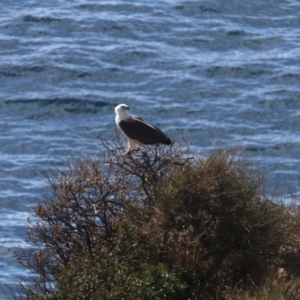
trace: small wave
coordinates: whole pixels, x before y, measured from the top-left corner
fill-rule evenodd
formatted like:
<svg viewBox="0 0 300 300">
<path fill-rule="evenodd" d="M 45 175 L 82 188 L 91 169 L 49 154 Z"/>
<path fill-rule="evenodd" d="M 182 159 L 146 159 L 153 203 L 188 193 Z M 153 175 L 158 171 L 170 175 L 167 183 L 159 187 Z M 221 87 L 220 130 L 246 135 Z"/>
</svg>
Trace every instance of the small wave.
<svg viewBox="0 0 300 300">
<path fill-rule="evenodd" d="M 277 109 L 279 110 L 284 109 L 288 109 L 299 110 L 300 108 L 300 102 L 299 93 L 297 93 L 293 96 L 288 98 L 284 97 L 279 99 L 263 99 L 257 102 L 265 108 L 270 109 Z"/>
<path fill-rule="evenodd" d="M 295 73 L 289 72 L 288 73 L 284 73 L 280 75 L 278 79 L 283 81 L 285 83 L 295 83 L 295 84 L 299 83 L 300 79 L 300 75 L 299 73 Z"/>
<path fill-rule="evenodd" d="M 15 77 L 26 76 L 32 73 L 39 73 L 44 72 L 46 68 L 42 66 L 1 66 L 0 74 L 0 78 L 9 77 Z"/>
<path fill-rule="evenodd" d="M 159 57 L 158 53 L 154 51 L 142 50 L 131 49 L 131 50 L 126 51 L 124 54 L 127 59 L 137 59 L 137 60 L 150 58 L 154 58 Z"/>
<path fill-rule="evenodd" d="M 174 8 L 175 10 L 184 12 L 185 13 L 190 13 L 194 14 L 201 13 L 220 13 L 222 12 L 213 7 L 207 6 L 209 5 L 198 5 L 197 6 L 198 2 L 192 2 L 184 5 L 176 5 Z"/>
<path fill-rule="evenodd" d="M 94 12 L 95 11 L 115 11 L 119 12 L 123 10 L 127 11 L 131 11 L 132 13 L 136 12 L 141 13 L 147 13 L 152 11 L 152 8 L 147 5 L 141 4 L 133 4 L 135 3 L 129 4 L 130 3 L 124 4 L 119 4 L 99 3 L 85 3 L 83 4 L 77 5 L 76 4 L 75 9 L 86 10 Z"/>
<path fill-rule="evenodd" d="M 265 69 L 265 66 L 217 66 L 214 66 L 207 68 L 205 72 L 207 77 L 210 78 L 215 78 L 231 76 L 241 78 L 247 78 L 254 77 L 265 76 L 270 74 L 270 71 Z"/>
<path fill-rule="evenodd" d="M 42 107 L 49 107 L 53 106 L 53 107 L 57 108 L 62 106 L 66 108 L 66 109 L 69 108 L 78 109 L 75 111 L 79 112 L 83 110 L 80 109 L 86 109 L 87 107 L 97 109 L 108 106 L 111 106 L 111 104 L 107 102 L 103 101 L 89 100 L 79 98 L 71 97 L 67 97 L 63 98 L 59 98 L 45 99 L 41 98 L 27 99 L 7 100 L 3 103 L 8 106 L 15 106 L 19 104 L 23 106 L 24 105 Z"/>
<path fill-rule="evenodd" d="M 58 18 L 51 17 L 47 16 L 36 16 L 29 14 L 25 15 L 23 15 L 19 17 L 19 20 L 22 22 L 39 23 L 45 23 L 47 24 L 55 22 L 59 22 L 63 21 L 62 19 Z"/>
<path fill-rule="evenodd" d="M 260 49 L 258 48 L 266 49 L 270 48 L 271 49 L 275 47 L 282 41 L 282 38 L 274 36 L 275 37 L 265 37 L 263 36 L 259 37 L 255 36 L 257 37 L 253 37 L 245 39 L 240 42 L 240 45 L 248 48 Z"/>
<path fill-rule="evenodd" d="M 62 74 L 66 78 L 71 77 L 80 78 L 84 78 L 91 77 L 92 73 L 86 71 L 82 71 L 80 67 L 76 69 L 68 67 L 47 66 L 37 65 L 2 65 L 0 72 L 0 78 L 7 78 L 24 77 L 39 74 L 39 77 L 43 72 L 46 76 L 52 74 L 56 72 Z"/>
<path fill-rule="evenodd" d="M 226 34 L 226 35 L 231 36 L 244 36 L 248 34 L 248 33 L 243 30 L 234 29 L 232 30 L 228 30 Z"/>
<path fill-rule="evenodd" d="M 104 3 L 105 4 L 97 3 L 85 3 L 83 4 L 75 5 L 75 6 L 76 9 L 80 9 L 92 11 L 98 10 L 103 11 L 103 10 L 108 11 L 114 11 L 119 9 L 120 7 L 120 5 Z"/>
</svg>

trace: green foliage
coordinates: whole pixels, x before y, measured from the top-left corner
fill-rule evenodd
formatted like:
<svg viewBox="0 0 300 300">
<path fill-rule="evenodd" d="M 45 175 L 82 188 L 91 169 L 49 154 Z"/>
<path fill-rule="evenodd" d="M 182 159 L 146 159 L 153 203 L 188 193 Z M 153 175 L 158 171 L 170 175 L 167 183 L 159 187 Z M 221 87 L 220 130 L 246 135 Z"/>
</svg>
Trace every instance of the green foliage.
<svg viewBox="0 0 300 300">
<path fill-rule="evenodd" d="M 130 267 L 126 262 L 118 261 L 115 256 L 107 260 L 100 257 L 94 258 L 88 257 L 83 259 L 67 269 L 63 268 L 58 271 L 56 279 L 59 284 L 57 291 L 51 293 L 46 299 L 69 299 L 73 300 L 88 299 L 92 300 L 101 299 L 176 299 L 184 295 L 185 285 L 181 282 L 179 269 L 174 267 L 169 267 L 163 264 L 154 265 L 148 264 L 140 264 L 138 268 Z"/>
<path fill-rule="evenodd" d="M 253 170 L 250 165 L 246 165 L 237 159 L 234 152 L 230 151 L 218 150 L 206 159 L 197 159 L 195 163 L 175 172 L 161 182 L 156 189 L 157 206 L 165 215 L 166 225 L 176 238 L 177 261 L 188 262 L 187 251 L 194 254 L 190 267 L 194 273 L 201 275 L 204 271 L 216 276 L 221 276 L 223 282 L 227 283 L 249 280 L 258 284 L 269 271 L 273 261 L 278 257 L 282 245 L 286 244 L 290 238 L 287 232 L 290 216 L 287 210 L 266 199 L 259 197 L 259 193 L 261 186 L 261 175 Z M 207 265 L 210 260 L 212 264 Z M 179 246 L 183 247 L 182 251 Z"/>
<path fill-rule="evenodd" d="M 167 147 L 149 147 L 125 156 L 121 147 L 103 142 L 107 154 L 102 159 L 86 158 L 72 163 L 68 170 L 59 172 L 50 179 L 53 197 L 37 205 L 33 213 L 35 220 L 29 228 L 27 241 L 36 248 L 17 253 L 18 260 L 37 275 L 26 280 L 16 299 L 52 300 L 57 299 L 239 299 L 242 294 L 247 299 L 266 290 L 266 282 L 273 284 L 277 279 L 277 270 L 283 268 L 286 275 L 280 280 L 283 287 L 289 275 L 297 278 L 296 265 L 300 265 L 298 233 L 300 228 L 299 213 L 282 204 L 277 204 L 259 195 L 264 183 L 262 175 L 249 164 L 240 159 L 234 149 L 216 150 L 205 158 L 188 156 L 182 145 Z M 297 289 L 285 294 L 281 288 L 277 295 L 289 295 L 290 299 L 296 299 Z"/>
</svg>

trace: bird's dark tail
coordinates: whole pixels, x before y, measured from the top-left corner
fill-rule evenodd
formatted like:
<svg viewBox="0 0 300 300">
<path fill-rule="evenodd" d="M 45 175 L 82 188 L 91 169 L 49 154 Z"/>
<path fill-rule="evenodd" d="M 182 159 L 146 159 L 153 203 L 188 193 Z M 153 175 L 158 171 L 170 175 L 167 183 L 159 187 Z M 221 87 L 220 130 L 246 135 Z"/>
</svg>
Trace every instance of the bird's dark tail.
<svg viewBox="0 0 300 300">
<path fill-rule="evenodd" d="M 167 145 L 171 145 L 173 143 L 171 139 L 168 137 L 167 136 L 163 144 Z"/>
</svg>

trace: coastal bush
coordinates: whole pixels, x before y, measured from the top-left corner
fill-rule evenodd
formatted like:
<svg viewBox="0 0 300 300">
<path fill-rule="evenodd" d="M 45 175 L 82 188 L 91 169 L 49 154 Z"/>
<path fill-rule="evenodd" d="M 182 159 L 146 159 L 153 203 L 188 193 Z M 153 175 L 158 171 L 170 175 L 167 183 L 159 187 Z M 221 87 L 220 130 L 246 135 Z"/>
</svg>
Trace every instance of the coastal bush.
<svg viewBox="0 0 300 300">
<path fill-rule="evenodd" d="M 190 154 L 184 140 L 170 147 L 154 146 L 139 149 L 126 156 L 121 142 L 115 143 L 103 141 L 104 154 L 72 161 L 66 170 L 55 170 L 49 177 L 51 196 L 35 206 L 32 212 L 32 220 L 28 230 L 27 242 L 34 247 L 17 252 L 16 256 L 20 263 L 33 272 L 32 276 L 24 279 L 14 299 L 54 300 L 60 299 L 240 299 L 240 295 L 254 297 L 267 288 L 267 283 L 276 284 L 278 270 L 284 270 L 285 275 L 280 278 L 281 287 L 298 278 L 297 267 L 300 261 L 298 235 L 300 226 L 298 210 L 265 198 L 261 193 L 265 179 L 254 167 L 239 156 L 235 149 L 217 149 L 204 157 Z M 289 299 L 298 299 L 297 283 L 289 294 Z M 285 295 L 281 288 L 280 295 Z"/>
</svg>

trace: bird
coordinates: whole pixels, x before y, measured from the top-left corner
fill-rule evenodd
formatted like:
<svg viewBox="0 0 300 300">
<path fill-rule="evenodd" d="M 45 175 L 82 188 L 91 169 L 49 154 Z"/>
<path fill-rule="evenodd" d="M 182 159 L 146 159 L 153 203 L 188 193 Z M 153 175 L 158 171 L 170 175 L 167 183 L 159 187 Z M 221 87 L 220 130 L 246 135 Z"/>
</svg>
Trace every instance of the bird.
<svg viewBox="0 0 300 300">
<path fill-rule="evenodd" d="M 140 146 L 158 144 L 172 145 L 172 140 L 168 136 L 157 127 L 152 125 L 144 120 L 140 117 L 132 115 L 128 112 L 129 108 L 127 104 L 120 104 L 115 107 L 115 111 L 116 115 L 115 120 L 117 126 L 121 130 L 128 140 L 128 149 L 126 154 L 134 150 Z"/>
</svg>

